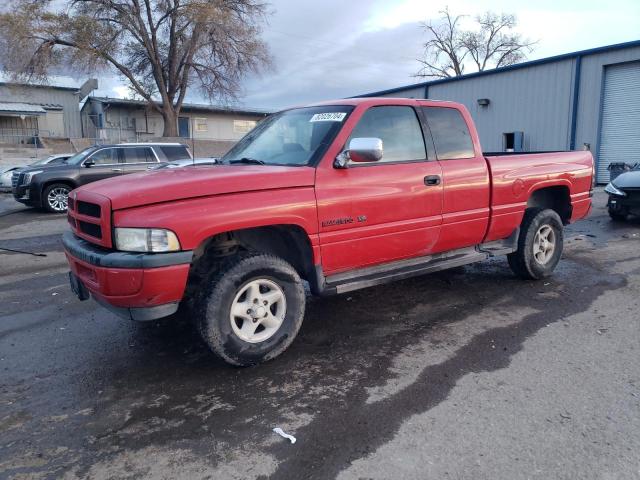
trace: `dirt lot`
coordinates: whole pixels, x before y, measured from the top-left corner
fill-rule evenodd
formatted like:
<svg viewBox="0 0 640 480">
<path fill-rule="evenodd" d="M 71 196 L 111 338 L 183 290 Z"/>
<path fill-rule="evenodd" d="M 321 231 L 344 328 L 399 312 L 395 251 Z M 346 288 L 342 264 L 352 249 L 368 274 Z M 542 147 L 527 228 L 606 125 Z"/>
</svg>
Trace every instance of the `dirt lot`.
<svg viewBox="0 0 640 480">
<path fill-rule="evenodd" d="M 0 247 L 43 253 L 44 257 L 0 251 L 0 478 L 200 478 L 481 479 L 640 479 L 640 221 L 612 224 L 604 209 L 605 195 L 599 191 L 591 218 L 567 228 L 565 256 L 555 276 L 544 283 L 515 280 L 503 258 L 337 297 L 311 300 L 300 336 L 283 356 L 265 365 L 246 369 L 230 368 L 212 357 L 186 321 L 132 325 L 90 302 L 78 302 L 69 291 L 59 235 L 65 228 L 65 219 L 25 209 L 9 214 L 18 205 L 4 195 L 0 200 Z M 271 432 L 277 426 L 298 437 L 295 445 Z"/>
</svg>

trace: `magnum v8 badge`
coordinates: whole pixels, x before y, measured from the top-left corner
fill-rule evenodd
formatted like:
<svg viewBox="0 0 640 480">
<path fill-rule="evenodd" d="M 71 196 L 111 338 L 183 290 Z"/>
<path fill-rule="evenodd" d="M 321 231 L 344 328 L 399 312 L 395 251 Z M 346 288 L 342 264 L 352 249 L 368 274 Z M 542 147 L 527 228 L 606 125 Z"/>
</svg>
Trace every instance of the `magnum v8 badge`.
<svg viewBox="0 0 640 480">
<path fill-rule="evenodd" d="M 351 217 L 344 217 L 340 218 L 326 220 L 321 222 L 322 227 L 334 226 L 338 225 L 349 224 L 354 223 L 354 219 Z M 368 219 L 364 214 L 357 217 L 357 222 L 364 222 Z"/>
</svg>

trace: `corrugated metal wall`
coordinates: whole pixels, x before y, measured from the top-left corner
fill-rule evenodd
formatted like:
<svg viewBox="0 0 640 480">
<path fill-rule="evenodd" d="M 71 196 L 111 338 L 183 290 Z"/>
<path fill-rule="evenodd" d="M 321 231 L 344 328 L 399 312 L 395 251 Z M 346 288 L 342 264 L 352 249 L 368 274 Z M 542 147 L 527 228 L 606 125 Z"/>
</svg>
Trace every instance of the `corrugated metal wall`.
<svg viewBox="0 0 640 480">
<path fill-rule="evenodd" d="M 524 131 L 524 150 L 563 150 L 568 148 L 570 126 L 574 60 L 568 59 L 562 61 L 508 71 L 495 75 L 490 75 L 431 85 L 427 94 L 431 99 L 456 101 L 464 104 L 470 111 L 478 129 L 482 146 L 485 151 L 502 151 L 502 134 L 517 131 Z M 404 97 L 417 92 L 416 88 L 393 93 L 388 96 Z M 478 106 L 477 99 L 488 98 L 491 102 L 487 107 Z"/>
<path fill-rule="evenodd" d="M 597 180 L 600 183 L 608 182 L 610 175 L 607 167 L 613 162 L 640 163 L 640 62 L 632 62 L 606 67 L 603 95 L 603 104 L 601 122 L 600 144 L 598 151 Z"/>
<path fill-rule="evenodd" d="M 598 153 L 599 149 L 599 133 L 602 104 L 604 74 L 606 65 L 613 65 L 631 61 L 640 61 L 640 47 L 631 47 L 622 49 L 587 55 L 582 58 L 581 76 L 576 131 L 576 148 L 580 148 L 585 143 L 589 143 L 597 165 L 599 163 Z"/>
<path fill-rule="evenodd" d="M 428 98 L 455 101 L 465 104 L 472 114 L 479 132 L 484 151 L 502 151 L 502 133 L 523 131 L 525 135 L 524 150 L 566 150 L 570 148 L 571 127 L 576 65 L 576 57 L 569 57 L 546 63 L 542 63 L 480 76 L 429 85 Z M 581 57 L 580 76 L 575 131 L 575 150 L 588 143 L 598 164 L 599 136 L 602 119 L 603 97 L 603 83 L 605 68 L 631 61 L 640 61 L 640 46 L 631 46 L 599 52 L 586 54 Z M 424 87 L 413 87 L 391 93 L 386 96 L 422 98 Z M 488 98 L 492 102 L 486 108 L 476 104 L 479 98 Z"/>
<path fill-rule="evenodd" d="M 464 104 L 470 111 L 478 129 L 482 146 L 485 151 L 502 151 L 503 133 L 518 131 L 524 132 L 524 149 L 530 151 L 553 150 L 562 150 L 568 147 L 570 124 L 572 81 L 574 61 L 570 59 L 564 61 L 507 71 L 497 75 L 490 75 L 434 85 L 429 88 L 429 98 L 456 101 Z M 490 99 L 490 104 L 486 107 L 478 105 L 477 100 L 484 98 Z"/>
<path fill-rule="evenodd" d="M 425 94 L 425 87 L 418 87 L 412 88 L 404 89 L 400 92 L 381 95 L 383 97 L 393 97 L 412 98 L 423 99 Z"/>
<path fill-rule="evenodd" d="M 20 102 L 40 104 L 56 104 L 62 106 L 64 111 L 65 137 L 78 138 L 82 136 L 79 107 L 79 99 L 73 90 L 69 90 L 44 87 L 31 87 L 19 85 L 9 85 L 5 84 L 0 86 L 0 101 L 13 102 Z"/>
</svg>

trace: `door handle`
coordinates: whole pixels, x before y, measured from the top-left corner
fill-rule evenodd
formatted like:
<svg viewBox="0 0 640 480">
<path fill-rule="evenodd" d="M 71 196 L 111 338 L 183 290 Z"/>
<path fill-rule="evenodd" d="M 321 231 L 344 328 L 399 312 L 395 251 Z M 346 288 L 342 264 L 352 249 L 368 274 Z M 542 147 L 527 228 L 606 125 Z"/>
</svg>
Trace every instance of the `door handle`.
<svg viewBox="0 0 640 480">
<path fill-rule="evenodd" d="M 430 175 L 425 177 L 424 178 L 424 184 L 427 186 L 435 186 L 440 184 L 441 182 L 441 177 L 438 175 Z"/>
<path fill-rule="evenodd" d="M 114 172 L 122 172 L 123 170 L 124 169 L 115 168 L 111 170 Z"/>
</svg>

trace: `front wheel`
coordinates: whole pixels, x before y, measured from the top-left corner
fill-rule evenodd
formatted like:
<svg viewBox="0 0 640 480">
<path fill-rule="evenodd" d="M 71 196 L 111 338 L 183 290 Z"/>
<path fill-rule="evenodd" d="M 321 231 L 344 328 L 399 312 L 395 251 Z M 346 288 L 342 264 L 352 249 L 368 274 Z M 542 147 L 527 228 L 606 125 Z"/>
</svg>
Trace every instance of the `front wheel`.
<svg viewBox="0 0 640 480">
<path fill-rule="evenodd" d="M 66 213 L 68 206 L 68 198 L 71 188 L 65 184 L 53 184 L 46 187 L 43 192 L 42 204 L 45 210 L 51 213 Z"/>
<path fill-rule="evenodd" d="M 243 256 L 233 257 L 221 264 L 208 283 L 206 292 L 196 303 L 199 327 L 203 339 L 214 353 L 230 364 L 240 366 L 254 365 L 278 356 L 292 343 L 300 328 L 305 310 L 305 294 L 301 279 L 295 269 L 281 258 L 266 254 L 248 254 Z"/>
<path fill-rule="evenodd" d="M 521 226 L 518 242 L 518 247 L 515 252 L 508 255 L 508 262 L 513 272 L 521 278 L 537 280 L 551 275 L 559 262 L 563 249 L 563 225 L 559 216 L 554 210 L 534 208 L 526 210 Z"/>
</svg>

